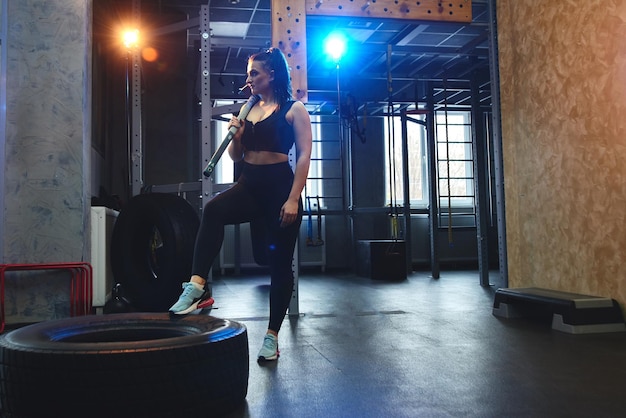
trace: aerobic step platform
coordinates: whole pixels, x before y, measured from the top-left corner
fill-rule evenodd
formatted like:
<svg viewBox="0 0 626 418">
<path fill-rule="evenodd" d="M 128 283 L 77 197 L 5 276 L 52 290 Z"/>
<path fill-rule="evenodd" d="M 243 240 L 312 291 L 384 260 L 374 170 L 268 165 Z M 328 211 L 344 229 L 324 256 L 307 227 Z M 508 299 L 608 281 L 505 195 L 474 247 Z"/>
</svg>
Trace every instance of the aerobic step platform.
<svg viewBox="0 0 626 418">
<path fill-rule="evenodd" d="M 501 288 L 496 291 L 492 312 L 494 316 L 505 318 L 536 317 L 536 318 L 552 314 L 552 328 L 559 331 L 574 334 L 617 332 L 626 331 L 626 326 L 621 308 L 614 299 L 570 293 L 540 288 Z"/>
</svg>

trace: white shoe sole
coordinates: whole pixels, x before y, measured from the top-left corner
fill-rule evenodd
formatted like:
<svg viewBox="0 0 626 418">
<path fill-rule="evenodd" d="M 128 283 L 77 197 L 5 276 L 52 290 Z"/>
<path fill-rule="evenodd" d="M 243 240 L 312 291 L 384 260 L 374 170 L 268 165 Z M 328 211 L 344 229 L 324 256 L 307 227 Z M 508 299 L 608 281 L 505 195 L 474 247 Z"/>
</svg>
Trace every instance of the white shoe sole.
<svg viewBox="0 0 626 418">
<path fill-rule="evenodd" d="M 213 305 L 214 301 L 212 297 L 209 298 L 204 300 L 199 300 L 191 304 L 187 309 L 181 311 L 173 312 L 175 311 L 170 311 L 172 314 L 177 315 L 185 315 L 190 313 L 198 309 L 202 309 L 207 308 Z"/>
<path fill-rule="evenodd" d="M 272 361 L 277 360 L 280 355 L 280 351 L 278 349 L 276 353 L 276 354 L 272 356 L 266 357 L 262 356 L 258 356 L 257 361 L 260 362 Z"/>
</svg>

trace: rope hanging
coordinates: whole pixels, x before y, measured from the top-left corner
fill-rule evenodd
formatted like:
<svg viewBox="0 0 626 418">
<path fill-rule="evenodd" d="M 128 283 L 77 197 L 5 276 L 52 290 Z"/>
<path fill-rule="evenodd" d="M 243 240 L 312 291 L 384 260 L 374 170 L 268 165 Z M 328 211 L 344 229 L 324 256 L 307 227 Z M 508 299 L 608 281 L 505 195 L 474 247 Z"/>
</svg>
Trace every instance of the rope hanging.
<svg viewBox="0 0 626 418">
<path fill-rule="evenodd" d="M 392 239 L 398 239 L 398 224 L 397 220 L 398 214 L 397 208 L 396 187 L 397 182 L 396 175 L 395 146 L 395 125 L 393 122 L 393 102 L 392 95 L 393 91 L 392 87 L 391 64 L 391 58 L 392 48 L 391 44 L 387 44 L 387 76 L 388 98 L 387 115 L 388 131 L 390 134 L 388 151 L 388 155 L 390 167 L 390 198 L 391 210 L 390 215 L 391 217 Z"/>
</svg>

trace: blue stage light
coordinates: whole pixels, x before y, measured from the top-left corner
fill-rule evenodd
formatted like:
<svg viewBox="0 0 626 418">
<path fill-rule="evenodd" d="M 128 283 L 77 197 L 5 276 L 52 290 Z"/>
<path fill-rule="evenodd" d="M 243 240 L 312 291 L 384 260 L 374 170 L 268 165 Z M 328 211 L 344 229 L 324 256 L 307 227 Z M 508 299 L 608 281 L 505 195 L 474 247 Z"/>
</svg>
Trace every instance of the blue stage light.
<svg viewBox="0 0 626 418">
<path fill-rule="evenodd" d="M 339 62 L 346 51 L 346 39 L 344 35 L 338 32 L 333 32 L 325 39 L 324 46 L 325 51 L 335 62 Z"/>
</svg>

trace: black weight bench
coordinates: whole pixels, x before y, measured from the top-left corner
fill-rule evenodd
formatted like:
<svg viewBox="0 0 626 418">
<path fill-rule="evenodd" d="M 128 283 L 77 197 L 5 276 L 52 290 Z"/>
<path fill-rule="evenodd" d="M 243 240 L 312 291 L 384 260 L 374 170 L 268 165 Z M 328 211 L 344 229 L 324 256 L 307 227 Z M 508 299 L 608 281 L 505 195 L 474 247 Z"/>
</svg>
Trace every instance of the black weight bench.
<svg viewBox="0 0 626 418">
<path fill-rule="evenodd" d="M 533 317 L 537 318 L 552 314 L 552 328 L 559 331 L 575 334 L 618 332 L 626 331 L 626 326 L 621 308 L 615 300 L 608 298 L 577 294 L 538 288 L 501 288 L 496 291 L 492 312 L 494 316 L 506 318 Z"/>
</svg>

